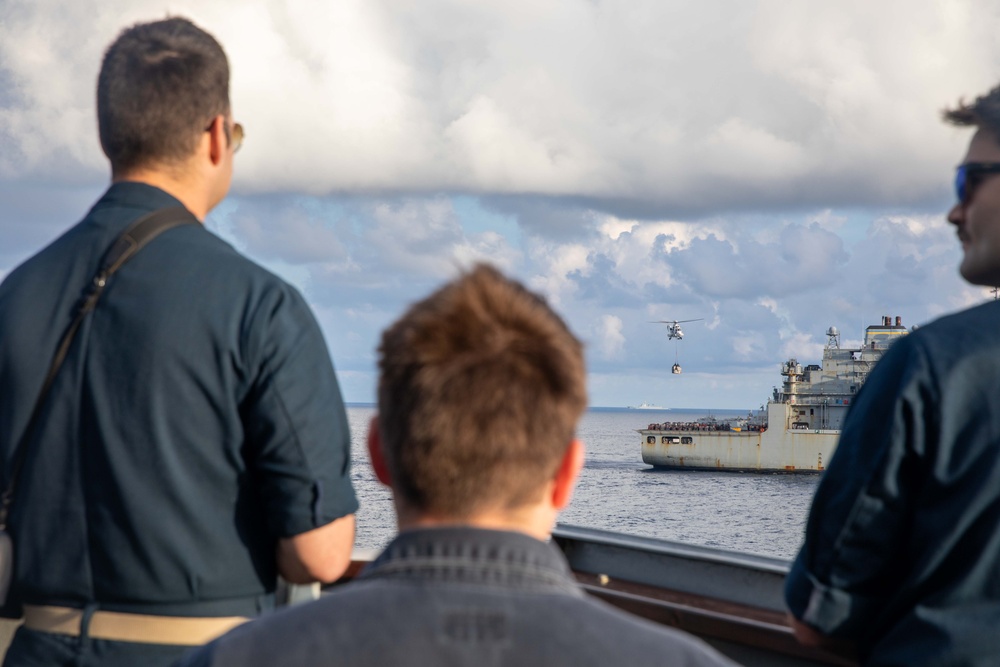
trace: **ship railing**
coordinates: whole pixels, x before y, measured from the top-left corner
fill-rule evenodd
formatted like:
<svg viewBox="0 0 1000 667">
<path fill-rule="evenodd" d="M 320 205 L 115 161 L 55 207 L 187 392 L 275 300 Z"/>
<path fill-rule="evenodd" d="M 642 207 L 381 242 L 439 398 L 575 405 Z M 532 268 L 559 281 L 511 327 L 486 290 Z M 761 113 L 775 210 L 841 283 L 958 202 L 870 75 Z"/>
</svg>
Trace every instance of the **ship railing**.
<svg viewBox="0 0 1000 667">
<path fill-rule="evenodd" d="M 644 429 L 638 429 L 638 431 L 677 432 L 736 433 L 740 432 L 747 433 L 759 432 L 767 429 L 767 423 L 753 422 L 744 422 L 740 423 L 734 422 L 715 423 L 711 422 L 667 422 L 663 423 L 651 423 Z"/>
<path fill-rule="evenodd" d="M 587 593 L 645 619 L 699 636 L 732 659 L 749 667 L 836 665 L 850 667 L 856 664 L 821 650 L 800 646 L 795 639 L 785 613 L 782 591 L 789 564 L 786 560 L 563 524 L 559 524 L 553 533 L 553 542 L 565 555 L 578 581 Z M 357 575 L 374 554 L 356 552 L 351 568 L 342 582 Z"/>
</svg>

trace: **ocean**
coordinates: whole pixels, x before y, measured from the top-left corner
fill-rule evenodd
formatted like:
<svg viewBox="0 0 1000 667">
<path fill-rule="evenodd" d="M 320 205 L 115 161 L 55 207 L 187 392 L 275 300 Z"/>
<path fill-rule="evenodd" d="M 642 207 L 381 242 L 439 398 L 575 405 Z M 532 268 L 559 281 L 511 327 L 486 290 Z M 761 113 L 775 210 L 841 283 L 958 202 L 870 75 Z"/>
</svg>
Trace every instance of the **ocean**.
<svg viewBox="0 0 1000 667">
<path fill-rule="evenodd" d="M 560 516 L 560 523 L 604 529 L 780 558 L 791 559 L 798 550 L 809 505 L 819 477 L 812 474 L 773 474 L 655 470 L 641 462 L 638 429 L 654 422 L 696 420 L 707 415 L 723 420 L 747 415 L 745 410 L 633 410 L 621 408 L 590 408 L 581 421 L 577 432 L 587 451 L 585 465 L 570 507 Z M 372 406 L 349 406 L 347 410 L 352 434 L 352 477 L 361 506 L 357 514 L 357 547 L 365 549 L 381 549 L 395 533 L 395 517 L 388 490 L 375 479 L 368 462 L 366 439 L 368 423 L 376 411 Z"/>
</svg>

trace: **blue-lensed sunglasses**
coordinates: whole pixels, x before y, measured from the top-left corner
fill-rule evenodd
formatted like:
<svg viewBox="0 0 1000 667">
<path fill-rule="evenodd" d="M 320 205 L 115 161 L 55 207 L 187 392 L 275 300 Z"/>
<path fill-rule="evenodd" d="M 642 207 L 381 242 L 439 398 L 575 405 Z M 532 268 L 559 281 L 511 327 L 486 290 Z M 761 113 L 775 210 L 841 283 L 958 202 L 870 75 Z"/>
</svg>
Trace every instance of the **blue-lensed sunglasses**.
<svg viewBox="0 0 1000 667">
<path fill-rule="evenodd" d="M 972 162 L 959 165 L 956 170 L 955 183 L 955 191 L 958 202 L 963 204 L 967 202 L 975 186 L 976 177 L 981 174 L 994 173 L 1000 173 L 1000 163 L 990 162 Z"/>
</svg>

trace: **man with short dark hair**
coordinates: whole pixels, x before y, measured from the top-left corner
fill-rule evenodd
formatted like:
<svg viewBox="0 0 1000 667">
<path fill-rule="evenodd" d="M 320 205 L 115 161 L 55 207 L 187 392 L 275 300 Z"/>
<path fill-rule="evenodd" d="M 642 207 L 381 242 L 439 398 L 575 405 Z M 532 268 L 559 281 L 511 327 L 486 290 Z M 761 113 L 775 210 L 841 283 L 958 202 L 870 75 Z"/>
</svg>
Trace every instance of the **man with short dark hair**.
<svg viewBox="0 0 1000 667">
<path fill-rule="evenodd" d="M 112 185 L 80 223 L 11 273 L 0 287 L 0 474 L 5 489 L 17 478 L 8 526 L 16 549 L 12 603 L 23 605 L 24 619 L 4 664 L 166 665 L 185 651 L 272 607 L 278 573 L 293 583 L 334 580 L 349 564 L 357 505 L 349 475 L 349 432 L 338 386 L 321 331 L 296 289 L 245 258 L 198 223 L 227 193 L 243 132 L 230 110 L 228 61 L 217 40 L 185 19 L 173 18 L 129 27 L 107 50 L 100 73 L 97 100 L 101 144 L 111 164 Z M 31 416 L 57 348 L 105 254 L 126 228 L 156 211 L 186 223 L 162 231 L 105 281 L 96 307 L 82 321 L 34 421 Z M 25 452 L 18 472 L 15 448 Z"/>
<path fill-rule="evenodd" d="M 582 594 L 557 549 L 546 543 L 558 512 L 567 505 L 584 456 L 573 432 L 586 405 L 585 372 L 581 344 L 543 300 L 488 266 L 479 266 L 415 305 L 383 334 L 380 350 L 379 413 L 369 428 L 369 454 L 377 477 L 392 488 L 400 534 L 354 583 L 336 589 L 319 601 L 281 612 L 238 629 L 182 660 L 182 666 L 444 665 L 543 666 L 630 665 L 720 666 L 733 664 L 696 639 L 630 616 Z"/>
<path fill-rule="evenodd" d="M 837 449 L 817 490 L 806 529 L 805 542 L 787 580 L 786 597 L 800 640 L 848 655 L 857 655 L 865 665 L 992 666 L 1000 664 L 1000 457 L 1000 422 L 995 404 L 1000 391 L 1000 302 L 993 301 L 928 324 L 893 344 L 860 391 L 846 420 Z M 1000 86 L 969 104 L 944 112 L 947 122 L 977 128 L 955 180 L 957 202 L 947 217 L 955 225 L 964 253 L 959 272 L 970 284 L 1000 286 Z"/>
</svg>

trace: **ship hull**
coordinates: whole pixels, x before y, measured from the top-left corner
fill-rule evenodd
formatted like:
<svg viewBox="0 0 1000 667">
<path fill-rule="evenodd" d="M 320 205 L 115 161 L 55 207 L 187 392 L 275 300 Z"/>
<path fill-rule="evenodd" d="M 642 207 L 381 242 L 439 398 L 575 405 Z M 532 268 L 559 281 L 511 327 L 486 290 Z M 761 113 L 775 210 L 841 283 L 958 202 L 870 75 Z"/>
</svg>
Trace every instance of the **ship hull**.
<svg viewBox="0 0 1000 667">
<path fill-rule="evenodd" d="M 725 470 L 751 472 L 822 472 L 832 455 L 839 435 L 839 431 L 780 431 L 771 429 L 761 432 L 719 432 L 642 430 L 642 459 L 644 463 L 660 468 L 699 470 Z"/>
</svg>

